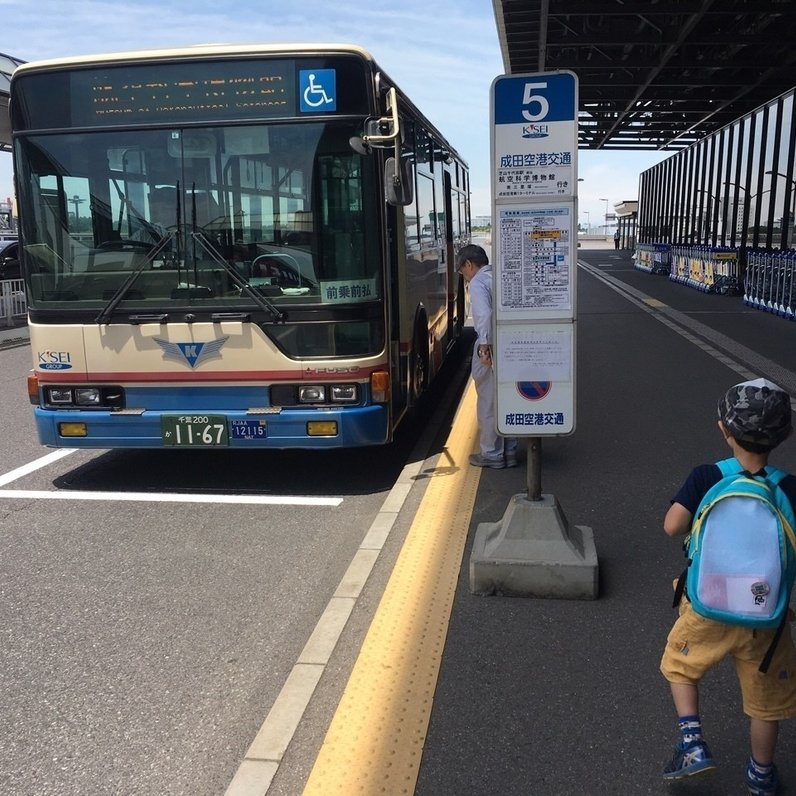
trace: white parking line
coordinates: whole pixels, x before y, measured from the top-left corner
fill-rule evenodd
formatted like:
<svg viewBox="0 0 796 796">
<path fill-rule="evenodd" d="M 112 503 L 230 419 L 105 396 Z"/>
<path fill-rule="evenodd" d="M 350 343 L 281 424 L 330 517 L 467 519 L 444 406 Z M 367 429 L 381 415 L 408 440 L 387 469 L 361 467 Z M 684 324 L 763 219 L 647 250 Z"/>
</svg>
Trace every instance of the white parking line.
<svg viewBox="0 0 796 796">
<path fill-rule="evenodd" d="M 76 500 L 144 502 L 193 503 L 237 504 L 328 506 L 336 507 L 342 504 L 344 498 L 336 497 L 284 496 L 264 495 L 204 494 L 111 492 L 78 491 L 9 490 L 0 490 L 0 499 Z"/>
<path fill-rule="evenodd" d="M 342 504 L 343 498 L 335 497 L 214 494 L 169 493 L 101 492 L 73 490 L 56 491 L 34 490 L 0 490 L 0 499 L 83 500 L 108 501 L 237 504 L 282 505 L 327 506 L 335 507 Z M 0 476 L 0 488 L 37 470 L 47 466 L 76 451 L 78 449 L 60 449 Z"/>
<path fill-rule="evenodd" d="M 78 449 L 60 449 L 53 452 L 0 476 L 0 487 L 4 486 L 20 478 L 46 466 L 76 451 Z"/>
</svg>

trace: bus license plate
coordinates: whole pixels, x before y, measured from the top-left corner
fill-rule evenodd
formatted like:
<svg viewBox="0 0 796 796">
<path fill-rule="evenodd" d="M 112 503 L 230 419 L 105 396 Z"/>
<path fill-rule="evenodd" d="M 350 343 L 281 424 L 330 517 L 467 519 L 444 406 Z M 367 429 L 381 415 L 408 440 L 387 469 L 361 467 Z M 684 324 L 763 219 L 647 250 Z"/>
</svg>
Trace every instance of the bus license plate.
<svg viewBox="0 0 796 796">
<path fill-rule="evenodd" d="M 212 415 L 162 415 L 161 420 L 161 428 L 163 444 L 167 446 L 182 447 L 205 447 L 228 446 L 229 442 L 229 436 L 225 417 Z"/>
<path fill-rule="evenodd" d="M 267 426 L 265 420 L 230 420 L 230 430 L 232 439 L 252 440 L 265 438 L 267 435 Z"/>
</svg>

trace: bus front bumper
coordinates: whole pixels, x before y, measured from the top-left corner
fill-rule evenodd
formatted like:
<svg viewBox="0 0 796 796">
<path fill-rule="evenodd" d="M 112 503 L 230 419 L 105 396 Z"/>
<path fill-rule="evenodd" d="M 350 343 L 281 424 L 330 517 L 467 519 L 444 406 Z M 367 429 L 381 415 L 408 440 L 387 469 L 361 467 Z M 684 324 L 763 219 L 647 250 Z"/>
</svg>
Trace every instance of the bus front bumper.
<svg viewBox="0 0 796 796">
<path fill-rule="evenodd" d="M 114 449 L 135 448 L 219 448 L 324 449 L 380 445 L 390 441 L 389 411 L 385 405 L 323 409 L 291 409 L 272 414 L 253 416 L 244 412 L 210 410 L 206 412 L 146 411 L 142 414 L 130 415 L 107 411 L 52 410 L 35 407 L 34 414 L 40 442 L 49 447 Z"/>
</svg>

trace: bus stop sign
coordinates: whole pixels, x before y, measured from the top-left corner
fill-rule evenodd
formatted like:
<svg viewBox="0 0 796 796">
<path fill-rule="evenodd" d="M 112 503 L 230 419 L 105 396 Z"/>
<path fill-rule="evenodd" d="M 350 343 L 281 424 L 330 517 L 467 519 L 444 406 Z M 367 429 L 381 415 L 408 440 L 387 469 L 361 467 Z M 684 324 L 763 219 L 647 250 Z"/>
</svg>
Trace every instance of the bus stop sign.
<svg viewBox="0 0 796 796">
<path fill-rule="evenodd" d="M 571 71 L 528 75 L 499 76 L 493 83 L 491 96 L 492 126 L 491 131 L 494 301 L 493 326 L 497 432 L 505 436 L 547 436 L 570 434 L 575 428 L 575 355 L 577 220 L 577 78 Z"/>
</svg>

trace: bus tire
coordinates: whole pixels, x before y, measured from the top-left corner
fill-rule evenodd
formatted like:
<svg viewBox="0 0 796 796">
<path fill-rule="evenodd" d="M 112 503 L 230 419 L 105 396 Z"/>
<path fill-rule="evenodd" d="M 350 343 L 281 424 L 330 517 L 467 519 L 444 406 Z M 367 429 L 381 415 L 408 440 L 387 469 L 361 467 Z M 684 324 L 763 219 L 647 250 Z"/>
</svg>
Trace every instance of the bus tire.
<svg viewBox="0 0 796 796">
<path fill-rule="evenodd" d="M 410 356 L 410 389 L 413 403 L 418 401 L 428 388 L 429 378 L 429 366 L 430 360 L 428 338 L 428 323 L 426 314 L 424 310 L 420 310 L 416 318 L 413 336 L 413 344 Z"/>
</svg>

